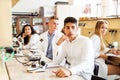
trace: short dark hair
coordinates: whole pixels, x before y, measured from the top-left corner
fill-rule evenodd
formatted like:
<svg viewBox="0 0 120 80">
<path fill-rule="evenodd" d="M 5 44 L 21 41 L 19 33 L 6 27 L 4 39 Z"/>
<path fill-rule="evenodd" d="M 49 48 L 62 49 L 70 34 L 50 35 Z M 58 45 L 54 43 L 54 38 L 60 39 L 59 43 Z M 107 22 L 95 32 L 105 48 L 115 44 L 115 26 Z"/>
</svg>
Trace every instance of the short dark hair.
<svg viewBox="0 0 120 80">
<path fill-rule="evenodd" d="M 73 17 L 67 17 L 66 19 L 65 17 L 64 23 L 64 27 L 67 23 L 72 22 L 70 23 L 75 23 L 77 26 L 77 19 Z"/>
</svg>

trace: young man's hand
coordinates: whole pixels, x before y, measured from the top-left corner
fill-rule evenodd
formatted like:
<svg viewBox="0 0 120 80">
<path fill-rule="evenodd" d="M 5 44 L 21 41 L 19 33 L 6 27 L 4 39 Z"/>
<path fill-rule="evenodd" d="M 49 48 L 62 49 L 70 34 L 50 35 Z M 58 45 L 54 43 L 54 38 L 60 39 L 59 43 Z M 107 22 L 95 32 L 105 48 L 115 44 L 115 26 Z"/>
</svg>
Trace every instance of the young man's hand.
<svg viewBox="0 0 120 80">
<path fill-rule="evenodd" d="M 71 71 L 68 71 L 70 70 L 63 68 L 58 69 L 56 72 L 53 72 L 57 75 L 55 76 L 62 78 L 63 77 L 67 77 L 71 75 Z"/>
<path fill-rule="evenodd" d="M 69 40 L 67 36 L 63 35 L 57 42 L 56 44 L 59 46 L 60 44 L 66 40 Z"/>
</svg>

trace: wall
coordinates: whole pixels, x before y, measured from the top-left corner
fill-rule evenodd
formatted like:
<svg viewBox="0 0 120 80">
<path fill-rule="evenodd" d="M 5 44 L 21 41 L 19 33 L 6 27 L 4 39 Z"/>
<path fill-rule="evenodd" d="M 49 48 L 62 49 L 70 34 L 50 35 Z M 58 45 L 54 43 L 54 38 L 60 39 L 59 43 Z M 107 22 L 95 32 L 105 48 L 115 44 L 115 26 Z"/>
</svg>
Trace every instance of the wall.
<svg viewBox="0 0 120 80">
<path fill-rule="evenodd" d="M 59 19 L 59 25 L 58 26 L 60 31 L 64 25 L 63 26 L 64 22 L 64 19 L 67 17 L 71 16 L 77 18 L 75 19 L 79 19 L 79 18 L 81 14 L 80 6 L 64 5 L 57 5 L 56 8 L 56 15 Z"/>
<path fill-rule="evenodd" d="M 105 37 L 104 38 L 105 43 L 107 44 L 106 41 L 110 43 L 113 43 L 115 41 L 119 42 L 119 46 L 120 44 L 120 18 L 115 18 L 117 19 L 113 18 L 115 19 L 106 19 L 109 23 L 108 31 Z M 81 34 L 86 36 L 90 37 L 91 34 L 94 33 L 94 28 L 97 21 L 98 20 L 88 20 L 84 21 L 79 21 L 79 26 L 81 30 Z"/>
<path fill-rule="evenodd" d="M 11 0 L 1 0 L 0 3 L 0 46 L 11 46 L 12 44 L 12 23 L 11 18 L 12 20 L 11 15 Z"/>
</svg>

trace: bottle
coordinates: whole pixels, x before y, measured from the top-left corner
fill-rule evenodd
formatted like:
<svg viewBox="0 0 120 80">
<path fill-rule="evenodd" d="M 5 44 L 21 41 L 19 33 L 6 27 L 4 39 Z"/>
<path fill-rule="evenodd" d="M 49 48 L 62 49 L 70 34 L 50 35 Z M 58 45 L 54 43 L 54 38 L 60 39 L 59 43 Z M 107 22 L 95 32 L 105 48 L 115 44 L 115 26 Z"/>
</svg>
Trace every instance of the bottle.
<svg viewBox="0 0 120 80">
<path fill-rule="evenodd" d="M 116 42 L 113 42 L 113 45 L 115 49 L 118 49 L 118 42 L 114 41 Z"/>
</svg>

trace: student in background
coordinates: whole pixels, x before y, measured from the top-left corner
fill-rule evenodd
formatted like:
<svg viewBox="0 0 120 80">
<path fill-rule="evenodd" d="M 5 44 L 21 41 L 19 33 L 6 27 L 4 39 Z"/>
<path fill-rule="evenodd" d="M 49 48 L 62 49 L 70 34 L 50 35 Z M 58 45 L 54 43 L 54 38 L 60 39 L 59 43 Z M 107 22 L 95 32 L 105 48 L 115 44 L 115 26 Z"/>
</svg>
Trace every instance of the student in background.
<svg viewBox="0 0 120 80">
<path fill-rule="evenodd" d="M 23 49 L 37 49 L 39 40 L 39 36 L 33 28 L 32 26 L 27 24 L 28 25 L 24 25 L 22 29 L 21 36 L 20 36 L 23 41 Z"/>
<path fill-rule="evenodd" d="M 61 37 L 57 43 L 59 46 L 63 41 L 64 43 L 62 45 L 62 54 L 60 54 L 54 64 L 60 64 L 63 59 L 66 58 L 66 59 L 69 64 L 68 68 L 61 68 L 56 71 L 55 72 L 56 76 L 59 77 L 66 77 L 70 76 L 74 74 L 78 75 L 88 80 L 92 79 L 91 78 L 92 73 L 93 75 L 94 63 L 94 53 L 93 49 L 92 42 L 89 38 L 82 36 L 81 37 L 78 33 L 77 20 L 73 17 L 67 17 L 64 21 L 64 26 L 63 31 L 65 35 Z"/>
<path fill-rule="evenodd" d="M 95 27 L 95 32 L 91 37 L 91 38 L 93 42 L 94 49 L 95 55 L 95 63 L 99 65 L 99 71 L 98 76 L 102 77 L 107 79 L 107 75 L 118 74 L 120 75 L 120 67 L 118 66 L 113 65 L 109 64 L 105 64 L 105 60 L 107 59 L 107 55 L 104 53 L 110 53 L 108 52 L 112 53 L 117 54 L 116 51 L 117 53 L 116 49 L 110 49 L 106 47 L 104 41 L 103 42 L 103 37 L 104 37 L 107 31 L 108 27 L 108 22 L 105 20 L 98 20 Z"/>
<path fill-rule="evenodd" d="M 48 26 L 48 30 L 40 35 L 40 39 L 39 48 L 38 48 L 42 55 L 41 57 L 42 59 L 40 60 L 43 60 L 48 63 L 51 62 L 53 62 L 59 53 L 60 51 L 61 53 L 61 49 L 60 46 L 56 45 L 56 43 L 61 36 L 63 35 L 58 29 L 58 18 L 54 16 L 51 16 L 47 24 Z"/>
</svg>

